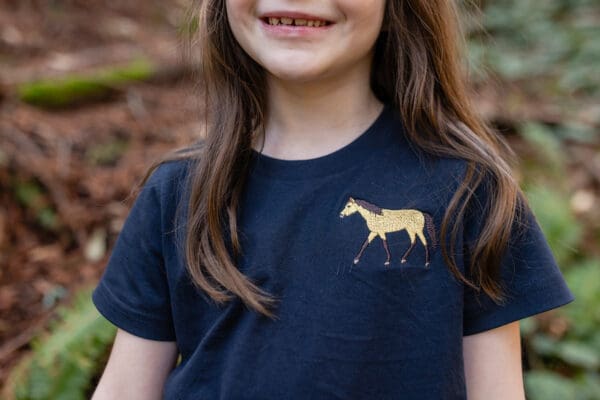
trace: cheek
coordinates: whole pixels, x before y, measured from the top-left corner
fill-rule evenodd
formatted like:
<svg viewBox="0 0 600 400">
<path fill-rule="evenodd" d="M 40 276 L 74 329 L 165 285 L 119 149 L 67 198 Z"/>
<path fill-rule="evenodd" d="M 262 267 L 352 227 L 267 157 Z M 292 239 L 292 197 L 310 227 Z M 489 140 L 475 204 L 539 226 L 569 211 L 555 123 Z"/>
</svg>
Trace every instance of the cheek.
<svg viewBox="0 0 600 400">
<path fill-rule="evenodd" d="M 225 0 L 226 10 L 228 14 L 246 12 L 252 9 L 255 0 Z"/>
<path fill-rule="evenodd" d="M 361 32 L 361 35 L 367 35 L 369 39 L 376 38 L 381 30 L 386 2 L 385 0 L 340 0 L 339 4 L 347 18 L 353 22 L 354 28 Z"/>
<path fill-rule="evenodd" d="M 226 6 L 227 19 L 231 28 L 234 33 L 241 31 L 243 27 L 248 26 L 251 21 L 254 17 L 254 7 L 255 1 L 251 0 L 226 0 L 225 4 Z"/>
<path fill-rule="evenodd" d="M 254 1 L 248 0 L 227 0 L 225 1 L 227 16 L 227 20 L 234 37 L 240 46 L 247 52 L 249 51 L 245 38 L 248 36 L 246 30 L 250 28 L 253 17 L 253 13 Z"/>
</svg>

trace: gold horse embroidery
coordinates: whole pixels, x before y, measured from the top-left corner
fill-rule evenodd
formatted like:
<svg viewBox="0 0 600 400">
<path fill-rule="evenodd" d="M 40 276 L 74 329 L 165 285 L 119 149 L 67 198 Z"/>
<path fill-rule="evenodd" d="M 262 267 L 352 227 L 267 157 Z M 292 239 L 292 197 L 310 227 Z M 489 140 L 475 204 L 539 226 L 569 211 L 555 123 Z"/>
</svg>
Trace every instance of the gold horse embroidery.
<svg viewBox="0 0 600 400">
<path fill-rule="evenodd" d="M 425 248 L 426 259 L 425 266 L 427 269 L 429 265 L 429 247 L 424 232 L 425 228 L 431 240 L 431 247 L 435 249 L 436 243 L 435 229 L 431 215 L 415 209 L 383 209 L 364 200 L 355 199 L 350 197 L 348 201 L 340 213 L 340 218 L 351 215 L 357 212 L 363 217 L 370 231 L 368 236 L 354 260 L 354 264 L 358 263 L 363 252 L 370 242 L 378 236 L 382 239 L 387 258 L 384 265 L 389 266 L 391 255 L 387 244 L 386 233 L 406 230 L 411 240 L 411 244 L 402 257 L 401 263 L 405 263 L 407 257 L 415 245 L 417 236 Z"/>
</svg>

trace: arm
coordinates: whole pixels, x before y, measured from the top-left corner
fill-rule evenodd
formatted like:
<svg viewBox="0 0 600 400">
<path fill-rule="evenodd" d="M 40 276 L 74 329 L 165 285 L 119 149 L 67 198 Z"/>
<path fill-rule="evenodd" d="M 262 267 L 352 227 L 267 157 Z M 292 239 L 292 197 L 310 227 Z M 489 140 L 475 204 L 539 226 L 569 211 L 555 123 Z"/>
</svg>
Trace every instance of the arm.
<svg viewBox="0 0 600 400">
<path fill-rule="evenodd" d="M 161 399 L 164 385 L 168 375 L 175 365 L 177 359 L 178 351 L 175 342 L 156 341 L 141 338 L 133 335 L 121 329 L 118 329 L 107 365 L 91 400 L 120 399 L 129 399 L 133 400 L 140 399 Z"/>
<path fill-rule="evenodd" d="M 522 368 L 519 320 L 505 325 L 476 334 L 463 337 L 463 350 L 467 396 L 469 400 L 493 400 L 508 399 L 521 400 L 525 399 Z"/>
</svg>

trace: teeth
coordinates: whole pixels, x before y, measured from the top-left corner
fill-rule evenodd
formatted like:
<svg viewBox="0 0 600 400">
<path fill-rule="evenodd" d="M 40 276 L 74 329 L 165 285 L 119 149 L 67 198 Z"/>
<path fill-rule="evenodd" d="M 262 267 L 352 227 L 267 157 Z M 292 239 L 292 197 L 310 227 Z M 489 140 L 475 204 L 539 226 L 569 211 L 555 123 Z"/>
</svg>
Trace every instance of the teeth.
<svg viewBox="0 0 600 400">
<path fill-rule="evenodd" d="M 290 25 L 301 26 L 316 27 L 320 27 L 328 24 L 324 21 L 315 20 L 299 19 L 295 19 L 287 17 L 283 17 L 279 18 L 275 17 L 269 17 L 267 22 L 271 25 Z"/>
</svg>

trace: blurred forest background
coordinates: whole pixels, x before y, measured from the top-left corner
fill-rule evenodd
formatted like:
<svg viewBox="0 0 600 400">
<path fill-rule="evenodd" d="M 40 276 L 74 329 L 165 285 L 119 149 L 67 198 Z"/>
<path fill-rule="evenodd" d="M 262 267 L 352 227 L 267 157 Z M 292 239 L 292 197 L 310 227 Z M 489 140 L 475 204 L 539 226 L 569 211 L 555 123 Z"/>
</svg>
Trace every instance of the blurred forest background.
<svg viewBox="0 0 600 400">
<path fill-rule="evenodd" d="M 169 150 L 191 142 L 200 132 L 201 106 L 192 59 L 187 57 L 183 40 L 193 34 L 195 26 L 188 16 L 189 0 L 102 1 L 76 0 L 0 0 L 0 386 L 2 399 L 88 399 L 106 362 L 115 330 L 93 307 L 89 293 L 100 277 L 111 248 L 128 211 L 130 191 L 151 162 Z M 593 0 L 491 0 L 461 3 L 468 37 L 471 78 L 480 110 L 510 142 L 522 160 L 517 173 L 566 278 L 577 300 L 567 306 L 522 321 L 526 386 L 529 399 L 600 399 L 600 96 L 600 2 Z"/>
</svg>

